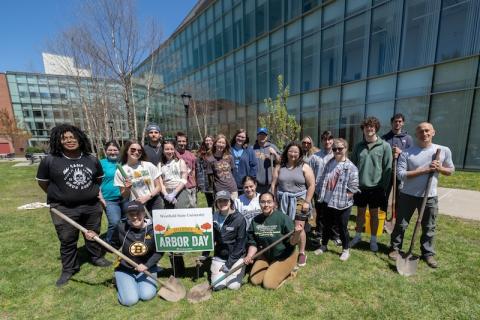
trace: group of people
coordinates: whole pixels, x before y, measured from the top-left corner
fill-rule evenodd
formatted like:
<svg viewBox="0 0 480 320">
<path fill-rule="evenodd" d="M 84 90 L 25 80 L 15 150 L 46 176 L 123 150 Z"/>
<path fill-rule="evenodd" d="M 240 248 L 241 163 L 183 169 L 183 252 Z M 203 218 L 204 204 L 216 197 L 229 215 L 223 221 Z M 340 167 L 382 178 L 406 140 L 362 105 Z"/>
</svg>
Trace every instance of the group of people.
<svg viewBox="0 0 480 320">
<path fill-rule="evenodd" d="M 281 150 L 270 141 L 267 128 L 258 129 L 255 143 L 251 144 L 244 128 L 237 130 L 230 141 L 223 134 L 205 137 L 196 153 L 187 150 L 188 136 L 179 131 L 173 140 L 163 139 L 159 125 L 153 124 L 147 127 L 148 142 L 144 145 L 134 140 L 126 142 L 122 148 L 114 141 L 107 142 L 104 150 L 105 158 L 99 161 L 92 156 L 88 139 L 80 129 L 66 124 L 53 127 L 50 138 L 50 155 L 41 162 L 37 175 L 38 183 L 47 194 L 47 202 L 89 230 L 85 237 L 86 248 L 94 265 L 106 268 L 112 263 L 104 258 L 104 251 L 93 239 L 100 231 L 102 211 L 106 213 L 108 224 L 105 240 L 140 265 L 135 268 L 122 261 L 114 267 L 119 303 L 128 306 L 155 297 L 156 281 L 142 273 L 147 270 L 156 276 L 158 262 L 164 253 L 156 253 L 152 225 L 148 215 L 155 209 L 197 208 L 197 192 L 204 192 L 209 207 L 213 207 L 214 251 L 211 260 L 211 282 L 215 281 L 237 266 L 243 266 L 215 286 L 216 290 L 224 288 L 239 289 L 246 270 L 250 269 L 250 283 L 272 289 L 280 287 L 290 276 L 295 269 L 306 265 L 307 232 L 316 238 L 314 254 L 319 255 L 327 252 L 329 239 L 342 246 L 340 261 L 348 261 L 352 248 L 361 241 L 367 207 L 370 218 L 370 250 L 377 252 L 378 211 L 386 210 L 394 170 L 399 182 L 397 196 L 397 222 L 391 238 L 389 258 L 396 259 L 402 247 L 404 233 L 415 209 L 421 205 L 429 174 L 434 173 L 422 226 L 421 248 L 422 256 L 430 267 L 437 267 L 433 242 L 438 208 L 436 188 L 438 174 L 450 175 L 454 170 L 450 148 L 432 143 L 435 132 L 432 124 L 425 122 L 418 124 L 415 132 L 416 142 L 402 130 L 405 119 L 401 113 L 391 118 L 392 130 L 381 138 L 378 134 L 381 125 L 376 117 L 368 117 L 361 124 L 363 138 L 348 156 L 349 144 L 345 139 L 335 138 L 329 130 L 321 134 L 321 150 L 315 147 L 313 139 L 307 135 L 299 142 L 292 141 Z M 55 285 L 63 287 L 80 268 L 77 256 L 78 230 L 51 213 L 60 243 L 62 272 Z M 357 206 L 356 232 L 351 241 L 347 227 L 353 205 Z M 183 265 L 183 258 L 170 254 L 172 266 Z M 283 240 L 259 256 L 258 252 L 285 236 Z M 437 149 L 441 149 L 439 161 L 432 158 Z M 210 255 L 203 252 L 203 261 Z"/>
</svg>

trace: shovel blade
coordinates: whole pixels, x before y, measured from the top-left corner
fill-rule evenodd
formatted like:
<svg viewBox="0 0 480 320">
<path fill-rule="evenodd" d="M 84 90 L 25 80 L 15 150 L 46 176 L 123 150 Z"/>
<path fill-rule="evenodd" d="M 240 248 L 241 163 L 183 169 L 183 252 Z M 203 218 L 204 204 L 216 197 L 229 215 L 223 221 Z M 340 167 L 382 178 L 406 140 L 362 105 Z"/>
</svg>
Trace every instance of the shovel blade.
<svg viewBox="0 0 480 320">
<path fill-rule="evenodd" d="M 211 298 L 212 292 L 211 288 L 208 282 L 206 282 L 197 285 L 191 288 L 187 295 L 187 300 L 191 303 L 197 303 L 208 300 Z"/>
<path fill-rule="evenodd" d="M 170 276 L 170 277 L 164 285 L 162 285 L 158 292 L 158 296 L 162 298 L 167 301 L 173 302 L 177 302 L 185 298 L 186 294 L 186 290 L 182 283 L 179 280 L 172 276 Z"/>
<path fill-rule="evenodd" d="M 416 274 L 416 272 L 418 265 L 419 260 L 418 257 L 415 257 L 410 254 L 409 254 L 405 256 L 397 255 L 396 265 L 398 273 L 403 276 L 410 276 Z"/>
<path fill-rule="evenodd" d="M 387 234 L 391 235 L 393 232 L 395 225 L 395 221 L 393 220 L 387 221 L 389 220 L 386 220 L 384 225 L 384 229 L 387 233 Z"/>
</svg>

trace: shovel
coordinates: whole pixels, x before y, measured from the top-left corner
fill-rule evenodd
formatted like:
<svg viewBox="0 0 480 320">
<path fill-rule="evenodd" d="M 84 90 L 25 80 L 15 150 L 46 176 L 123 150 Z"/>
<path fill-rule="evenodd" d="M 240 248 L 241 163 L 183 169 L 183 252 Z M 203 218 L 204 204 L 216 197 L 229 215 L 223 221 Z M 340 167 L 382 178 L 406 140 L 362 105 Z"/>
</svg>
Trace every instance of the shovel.
<svg viewBox="0 0 480 320">
<path fill-rule="evenodd" d="M 116 166 L 119 171 L 124 179 L 125 180 L 127 179 L 127 175 L 122 166 L 120 163 L 119 164 L 118 162 Z M 138 194 L 133 186 L 132 188 L 130 188 L 131 191 L 135 197 L 135 199 L 137 199 L 139 198 Z M 147 217 L 151 220 L 152 220 L 152 218 L 148 210 L 144 207 L 145 212 Z"/>
<path fill-rule="evenodd" d="M 394 158 L 393 163 L 393 174 L 392 195 L 392 201 L 391 212 L 391 216 L 390 220 L 385 221 L 384 229 L 388 234 L 392 234 L 393 231 L 396 223 L 396 203 L 397 187 L 396 172 L 397 162 L 397 158 Z"/>
<path fill-rule="evenodd" d="M 157 278 L 156 280 L 160 286 L 158 293 L 158 295 L 167 301 L 176 302 L 183 299 L 186 295 L 186 290 L 182 284 L 175 278 L 172 276 L 165 282 Z M 138 267 L 138 264 L 122 253 L 104 241 L 97 235 L 94 238 L 95 241 L 111 252 L 115 254 L 121 258 L 134 267 Z M 55 208 L 51 208 L 51 211 L 64 220 L 85 234 L 89 231 L 88 230 Z M 155 280 L 155 277 L 148 271 L 144 271 L 143 273 Z"/>
<path fill-rule="evenodd" d="M 434 172 L 430 172 L 425 192 L 421 206 L 416 223 L 409 249 L 407 253 L 403 256 L 399 254 L 396 261 L 396 265 L 398 273 L 404 276 L 410 276 L 416 274 L 418 263 L 419 258 L 412 255 L 412 252 L 417 235 L 420 228 L 428 197 L 431 185 Z M 440 148 L 437 148 L 435 155 L 435 160 L 439 159 L 440 152 Z"/>
<path fill-rule="evenodd" d="M 192 303 L 196 303 L 208 300 L 211 298 L 212 289 L 219 283 L 241 268 L 246 264 L 244 262 L 234 268 L 232 268 L 229 272 L 225 274 L 215 281 L 210 285 L 206 282 L 197 285 L 191 288 L 187 295 L 187 300 Z M 257 258 L 267 251 L 293 234 L 296 230 L 292 230 L 292 231 L 283 236 L 268 246 L 256 253 L 252 258 L 253 259 Z"/>
</svg>

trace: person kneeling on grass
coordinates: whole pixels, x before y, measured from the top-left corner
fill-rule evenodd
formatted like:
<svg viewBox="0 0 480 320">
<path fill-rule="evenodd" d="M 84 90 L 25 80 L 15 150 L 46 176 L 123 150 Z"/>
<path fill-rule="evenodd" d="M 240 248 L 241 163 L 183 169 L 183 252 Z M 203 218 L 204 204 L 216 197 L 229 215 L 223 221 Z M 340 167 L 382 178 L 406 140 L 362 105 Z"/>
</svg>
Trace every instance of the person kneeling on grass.
<svg viewBox="0 0 480 320">
<path fill-rule="evenodd" d="M 128 220 L 119 224 L 112 237 L 112 246 L 116 247 L 124 254 L 139 265 L 136 269 L 121 259 L 115 269 L 115 278 L 119 303 L 125 306 L 130 306 L 134 305 L 140 300 L 148 301 L 154 298 L 157 291 L 157 284 L 155 280 L 143 273 L 143 271 L 150 271 L 155 278 L 158 270 L 157 264 L 163 255 L 163 253 L 156 252 L 153 227 L 151 221 L 145 219 L 145 206 L 138 201 L 132 201 L 127 204 L 127 216 Z M 86 236 L 92 239 L 97 235 L 93 231 L 89 231 Z"/>
<path fill-rule="evenodd" d="M 322 239 L 322 245 L 314 253 L 318 255 L 327 251 L 327 246 L 328 240 L 332 238 L 334 226 L 338 227 L 340 237 L 343 249 L 339 259 L 344 262 L 350 257 L 349 246 L 349 236 L 347 227 L 349 218 L 353 204 L 353 194 L 359 191 L 358 187 L 359 183 L 357 167 L 347 158 L 348 144 L 344 139 L 339 138 L 334 140 L 332 149 L 335 157 L 327 163 L 324 171 L 320 179 L 321 189 L 318 200 L 322 210 L 325 214 L 325 233 Z"/>
<path fill-rule="evenodd" d="M 213 284 L 216 281 L 231 269 L 243 263 L 242 257 L 245 255 L 246 237 L 246 222 L 244 218 L 235 208 L 230 192 L 226 191 L 220 191 L 216 194 L 214 206 L 217 211 L 213 214 L 214 236 L 215 242 L 214 255 L 211 266 L 211 280 Z M 241 285 L 245 270 L 244 266 L 214 286 L 214 290 L 220 290 L 226 287 L 235 290 L 239 289 Z"/>
<path fill-rule="evenodd" d="M 254 263 L 250 275 L 251 284 L 258 285 L 262 284 L 265 289 L 277 289 L 287 280 L 296 266 L 298 256 L 298 252 L 294 247 L 299 241 L 303 226 L 298 225 L 294 227 L 293 221 L 281 211 L 276 210 L 276 204 L 272 193 L 267 192 L 260 195 L 260 205 L 262 213 L 253 219 L 248 232 L 248 244 L 249 246 L 247 255 L 244 259 L 246 265 Z M 266 252 L 254 262 L 252 258 L 258 250 L 268 246 L 292 230 L 296 230 L 291 237 L 277 244 L 273 248 Z"/>
</svg>

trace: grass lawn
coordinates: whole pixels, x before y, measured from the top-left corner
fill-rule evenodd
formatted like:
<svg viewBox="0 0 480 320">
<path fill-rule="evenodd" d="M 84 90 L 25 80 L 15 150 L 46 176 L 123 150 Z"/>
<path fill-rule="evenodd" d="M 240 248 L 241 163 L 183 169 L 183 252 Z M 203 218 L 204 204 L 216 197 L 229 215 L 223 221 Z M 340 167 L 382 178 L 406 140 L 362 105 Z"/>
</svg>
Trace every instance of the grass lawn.
<svg viewBox="0 0 480 320">
<path fill-rule="evenodd" d="M 469 190 L 480 191 L 480 172 L 456 171 L 452 176 L 446 176 L 440 175 L 439 184 L 440 187 L 450 188 L 465 189 Z"/>
<path fill-rule="evenodd" d="M 2 209 L 0 211 L 0 249 L 2 261 L 0 265 L 0 319 L 46 318 L 51 319 L 161 319 L 165 318 L 196 319 L 281 319 L 298 318 L 317 319 L 412 318 L 435 319 L 443 318 L 476 319 L 480 317 L 480 223 L 442 216 L 438 220 L 436 245 L 440 268 L 435 270 L 429 268 L 424 262 L 420 262 L 417 275 L 407 278 L 398 275 L 395 266 L 386 256 L 389 239 L 387 235 L 380 236 L 380 253 L 374 254 L 368 250 L 368 243 L 363 243 L 353 250 L 350 258 L 345 264 L 338 260 L 339 248 L 329 246 L 332 250 L 319 257 L 310 252 L 307 266 L 300 270 L 296 278 L 288 282 L 279 290 L 269 291 L 246 284 L 237 292 L 227 291 L 215 292 L 211 300 L 193 306 L 185 300 L 178 303 L 170 303 L 157 298 L 148 302 L 141 302 L 130 308 L 120 306 L 116 299 L 116 292 L 112 282 L 113 268 L 101 269 L 84 262 L 80 271 L 65 287 L 58 289 L 54 284 L 60 273 L 59 244 L 47 209 L 20 211 L 15 209 L 20 205 L 36 201 L 45 201 L 45 196 L 35 182 L 36 167 L 12 167 L 12 163 L 0 163 Z M 189 278 L 180 279 L 188 289 L 196 284 Z M 193 266 L 193 254 L 188 254 L 187 265 Z M 169 267 L 168 259 L 162 258 L 162 266 Z M 112 260 L 114 256 L 110 254 L 106 257 Z"/>
</svg>

